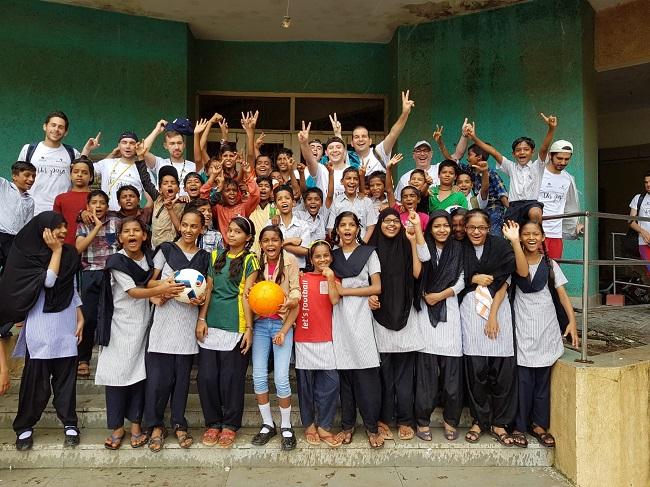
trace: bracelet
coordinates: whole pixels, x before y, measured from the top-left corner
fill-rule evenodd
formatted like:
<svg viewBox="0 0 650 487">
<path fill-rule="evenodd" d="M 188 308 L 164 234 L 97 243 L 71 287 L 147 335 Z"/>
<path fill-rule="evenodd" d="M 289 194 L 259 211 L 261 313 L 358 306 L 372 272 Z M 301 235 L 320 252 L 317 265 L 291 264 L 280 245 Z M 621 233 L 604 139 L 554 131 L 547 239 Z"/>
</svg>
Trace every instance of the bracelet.
<svg viewBox="0 0 650 487">
<path fill-rule="evenodd" d="M 202 317 L 198 317 L 198 320 L 203 321 L 204 321 L 205 323 L 206 319 Z"/>
</svg>

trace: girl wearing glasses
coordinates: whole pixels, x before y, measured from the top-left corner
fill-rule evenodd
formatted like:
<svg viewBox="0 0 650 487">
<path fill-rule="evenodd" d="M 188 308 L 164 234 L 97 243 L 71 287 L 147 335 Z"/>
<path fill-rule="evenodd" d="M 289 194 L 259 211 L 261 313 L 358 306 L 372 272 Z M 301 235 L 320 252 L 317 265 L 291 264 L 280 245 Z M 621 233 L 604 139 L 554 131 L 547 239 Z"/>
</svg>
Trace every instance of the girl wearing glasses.
<svg viewBox="0 0 650 487">
<path fill-rule="evenodd" d="M 465 219 L 467 237 L 463 244 L 463 267 L 465 288 L 459 295 L 465 375 L 468 385 L 469 401 L 474 423 L 464 438 L 472 444 L 478 441 L 483 432 L 488 431 L 504 446 L 513 446 L 513 439 L 505 429 L 515 418 L 517 404 L 516 391 L 516 361 L 514 356 L 513 327 L 510 304 L 506 298 L 509 279 L 515 268 L 514 254 L 510 243 L 504 239 L 489 235 L 490 223 L 488 214 L 478 208 L 468 211 Z"/>
</svg>

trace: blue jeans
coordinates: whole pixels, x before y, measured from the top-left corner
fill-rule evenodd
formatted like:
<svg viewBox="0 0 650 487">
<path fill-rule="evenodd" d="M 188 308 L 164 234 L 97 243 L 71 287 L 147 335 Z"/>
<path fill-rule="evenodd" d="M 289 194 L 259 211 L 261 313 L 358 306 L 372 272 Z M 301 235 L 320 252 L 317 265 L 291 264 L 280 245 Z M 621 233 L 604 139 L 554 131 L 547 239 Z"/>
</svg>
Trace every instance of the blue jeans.
<svg viewBox="0 0 650 487">
<path fill-rule="evenodd" d="M 257 395 L 269 392 L 268 379 L 268 363 L 271 346 L 273 347 L 274 367 L 274 380 L 278 399 L 286 398 L 291 396 L 291 390 L 289 380 L 289 366 L 293 343 L 293 327 L 285 335 L 284 345 L 280 346 L 273 344 L 272 340 L 282 327 L 282 319 L 261 318 L 255 321 L 253 329 L 253 338 L 252 353 L 254 390 Z"/>
</svg>

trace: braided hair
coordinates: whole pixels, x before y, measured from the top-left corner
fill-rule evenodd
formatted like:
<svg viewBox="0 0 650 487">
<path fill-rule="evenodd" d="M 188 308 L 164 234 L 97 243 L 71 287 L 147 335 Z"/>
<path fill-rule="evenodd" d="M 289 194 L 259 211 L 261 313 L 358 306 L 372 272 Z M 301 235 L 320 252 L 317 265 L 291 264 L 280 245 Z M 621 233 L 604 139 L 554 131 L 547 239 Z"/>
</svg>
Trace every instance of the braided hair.
<svg viewBox="0 0 650 487">
<path fill-rule="evenodd" d="M 232 260 L 230 264 L 229 276 L 232 281 L 237 282 L 241 279 L 245 260 L 254 242 L 253 237 L 247 241 L 241 254 Z M 237 216 L 232 219 L 230 223 L 234 223 L 248 236 L 255 236 L 255 227 L 252 221 L 245 217 L 241 216 Z M 216 274 L 220 273 L 226 263 L 227 255 L 230 249 L 230 245 L 226 243 L 225 250 L 217 258 L 214 263 L 214 270 Z"/>
<path fill-rule="evenodd" d="M 548 253 L 545 240 L 541 244 L 543 258 L 549 270 L 548 284 L 551 289 L 555 289 L 555 277 L 553 268 L 552 261 L 548 255 Z M 543 237 L 545 237 L 545 233 L 541 224 L 537 222 L 531 221 L 527 221 L 520 226 L 520 234 L 523 230 L 524 226 L 529 225 L 533 225 L 537 226 L 541 233 Z"/>
<path fill-rule="evenodd" d="M 362 226 L 358 217 L 356 214 L 350 211 L 344 211 L 337 215 L 331 233 L 331 240 L 335 245 L 340 246 L 340 236 L 338 233 L 338 228 L 343 218 L 347 217 L 352 218 L 354 222 L 357 227 L 357 231 L 356 240 L 359 245 L 364 245 L 365 243 L 360 236 L 361 232 L 360 231 Z"/>
<path fill-rule="evenodd" d="M 275 281 L 276 284 L 280 284 L 284 277 L 284 252 L 281 248 L 277 266 L 278 272 Z M 265 232 L 274 232 L 279 237 L 281 242 L 283 242 L 283 234 L 278 225 L 268 225 L 262 229 L 259 235 L 259 241 L 261 241 Z M 260 254 L 260 271 L 257 276 L 257 282 L 264 281 L 266 277 L 264 277 L 267 260 L 265 252 L 262 250 Z"/>
</svg>

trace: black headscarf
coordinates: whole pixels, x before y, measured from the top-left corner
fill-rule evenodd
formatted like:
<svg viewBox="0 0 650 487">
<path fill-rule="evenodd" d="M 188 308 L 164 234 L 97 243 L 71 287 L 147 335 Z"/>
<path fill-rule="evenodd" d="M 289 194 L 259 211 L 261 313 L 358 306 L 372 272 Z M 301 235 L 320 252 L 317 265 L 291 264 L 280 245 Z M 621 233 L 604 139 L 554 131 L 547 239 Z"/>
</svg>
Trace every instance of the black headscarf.
<svg viewBox="0 0 650 487">
<path fill-rule="evenodd" d="M 187 268 L 191 268 L 200 272 L 205 276 L 207 276 L 208 269 L 210 258 L 210 254 L 201 248 L 189 261 L 184 253 L 174 242 L 164 242 L 159 245 L 157 251 L 162 252 L 168 265 L 175 271 Z"/>
<path fill-rule="evenodd" d="M 413 258 L 411 244 L 406 236 L 403 225 L 398 234 L 393 238 L 386 237 L 381 230 L 381 225 L 385 218 L 392 216 L 400 220 L 399 212 L 391 208 L 386 208 L 380 212 L 377 224 L 368 244 L 375 246 L 381 266 L 381 293 L 379 297 L 381 305 L 379 309 L 373 311 L 374 318 L 380 324 L 389 330 L 398 331 L 405 327 L 408 319 L 414 296 Z"/>
<path fill-rule="evenodd" d="M 114 308 L 113 296 L 111 284 L 111 270 L 115 270 L 123 272 L 130 276 L 138 287 L 144 287 L 151 278 L 154 271 L 154 264 L 150 252 L 145 252 L 146 261 L 149 267 L 148 271 L 139 266 L 134 260 L 121 253 L 117 253 L 110 256 L 107 260 L 103 273 L 100 289 L 97 320 L 96 339 L 98 345 L 105 346 L 109 345 L 111 330 L 111 325 Z"/>
<path fill-rule="evenodd" d="M 0 294 L 4 303 L 0 309 L 0 323 L 19 322 L 24 320 L 28 312 L 35 304 L 44 285 L 48 266 L 53 252 L 43 241 L 43 233 L 45 229 L 54 229 L 66 221 L 60 213 L 47 211 L 39 214 L 26 224 L 14 239 L 0 283 Z M 45 301 L 43 311 L 47 313 L 60 312 L 71 304 L 74 293 L 74 278 L 80 266 L 80 258 L 75 248 L 69 244 L 63 244 L 60 266 L 55 285 L 45 289 Z"/>
<path fill-rule="evenodd" d="M 448 221 L 451 230 L 452 223 L 450 214 L 443 210 L 438 210 L 431 213 L 424 235 L 431 258 L 428 262 L 423 263 L 423 271 L 418 294 L 420 297 L 425 293 L 437 293 L 453 286 L 457 281 L 462 270 L 463 262 L 462 244 L 450 235 L 444 244 L 439 260 L 437 256 L 437 248 L 435 239 L 431 232 L 434 220 L 438 218 L 444 218 Z M 442 300 L 432 306 L 428 306 L 429 321 L 435 328 L 438 323 L 447 321 L 447 315 L 446 300 Z"/>
<path fill-rule="evenodd" d="M 333 261 L 331 265 L 331 268 L 338 277 L 342 279 L 359 275 L 375 248 L 369 245 L 359 245 L 354 250 L 350 256 L 346 258 L 343 250 L 339 247 L 332 252 L 333 256 Z"/>
<path fill-rule="evenodd" d="M 492 236 L 488 234 L 485 241 L 481 258 L 477 259 L 475 248 L 468 237 L 462 242 L 463 246 L 463 268 L 464 272 L 465 288 L 459 295 L 459 302 L 468 293 L 476 289 L 477 285 L 471 283 L 472 277 L 476 274 L 485 274 L 493 276 L 493 282 L 487 287 L 492 297 L 494 297 L 496 293 L 502 286 L 507 279 L 515 270 L 515 262 L 514 253 L 510 243 L 503 238 Z"/>
</svg>

